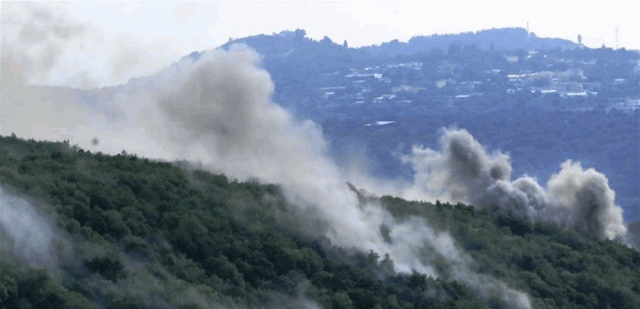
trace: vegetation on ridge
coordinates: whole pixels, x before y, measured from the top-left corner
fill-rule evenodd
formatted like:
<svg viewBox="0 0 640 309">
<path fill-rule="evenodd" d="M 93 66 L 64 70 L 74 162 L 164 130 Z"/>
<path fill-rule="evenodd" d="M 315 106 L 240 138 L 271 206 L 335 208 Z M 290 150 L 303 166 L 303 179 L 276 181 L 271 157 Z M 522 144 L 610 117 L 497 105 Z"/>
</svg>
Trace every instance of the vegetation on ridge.
<svg viewBox="0 0 640 309">
<path fill-rule="evenodd" d="M 5 191 L 28 197 L 32 204 L 52 205 L 55 210 L 57 225 L 70 236 L 61 237 L 54 245 L 57 259 L 55 270 L 28 265 L 6 250 L 0 252 L 0 308 L 91 308 L 197 308 L 218 307 L 297 308 L 316 303 L 325 308 L 501 308 L 505 305 L 496 297 L 483 300 L 467 285 L 446 278 L 433 279 L 421 274 L 404 275 L 393 272 L 393 261 L 377 252 L 364 253 L 334 246 L 326 238 L 304 232 L 316 218 L 297 214 L 284 198 L 278 185 L 233 181 L 224 176 L 186 168 L 180 163 L 159 162 L 125 154 L 114 156 L 90 152 L 62 143 L 27 141 L 12 137 L 0 137 L 0 181 Z M 435 230 L 448 231 L 462 248 L 474 258 L 474 271 L 492 276 L 528 294 L 533 308 L 640 308 L 640 253 L 611 241 L 592 240 L 550 224 L 534 224 L 521 218 L 495 215 L 464 205 L 407 201 L 390 196 L 368 197 L 361 194 L 361 198 L 377 199 L 399 221 L 416 215 L 426 219 Z M 447 262 L 443 261 L 435 268 L 446 270 Z"/>
</svg>

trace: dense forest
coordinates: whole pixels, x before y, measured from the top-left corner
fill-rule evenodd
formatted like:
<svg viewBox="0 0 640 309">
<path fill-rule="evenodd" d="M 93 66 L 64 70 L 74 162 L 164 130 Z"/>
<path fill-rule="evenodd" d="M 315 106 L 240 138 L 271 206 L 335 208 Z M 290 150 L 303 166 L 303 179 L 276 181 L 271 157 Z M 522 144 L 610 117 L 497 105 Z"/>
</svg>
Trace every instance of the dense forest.
<svg viewBox="0 0 640 309">
<path fill-rule="evenodd" d="M 0 182 L 3 205 L 0 232 L 0 308 L 403 308 L 509 308 L 508 304 L 495 295 L 480 295 L 472 285 L 452 279 L 452 261 L 436 256 L 434 266 L 440 276 L 436 279 L 417 272 L 401 273 L 395 271 L 393 260 L 379 251 L 362 252 L 333 245 L 328 238 L 308 232 L 308 224 L 320 224 L 313 216 L 297 213 L 283 195 L 281 186 L 256 181 L 240 182 L 196 168 L 186 162 L 160 162 L 124 153 L 114 156 L 90 152 L 68 144 L 28 140 L 0 136 Z M 360 199 L 377 202 L 399 221 L 421 218 L 429 222 L 433 229 L 450 233 L 457 245 L 474 259 L 468 267 L 479 274 L 490 276 L 528 295 L 532 308 L 640 308 L 640 253 L 612 241 L 587 238 L 573 231 L 504 214 L 499 215 L 477 210 L 472 206 L 404 200 L 389 196 L 376 196 L 352 187 Z M 37 247 L 26 233 L 16 233 L 15 227 L 41 231 Z M 22 217 L 11 217 L 12 213 L 30 214 Z M 19 224 L 10 224 L 13 218 L 20 218 Z M 380 233 L 385 234 L 385 225 L 380 225 Z M 433 254 L 427 247 L 424 254 Z"/>
</svg>

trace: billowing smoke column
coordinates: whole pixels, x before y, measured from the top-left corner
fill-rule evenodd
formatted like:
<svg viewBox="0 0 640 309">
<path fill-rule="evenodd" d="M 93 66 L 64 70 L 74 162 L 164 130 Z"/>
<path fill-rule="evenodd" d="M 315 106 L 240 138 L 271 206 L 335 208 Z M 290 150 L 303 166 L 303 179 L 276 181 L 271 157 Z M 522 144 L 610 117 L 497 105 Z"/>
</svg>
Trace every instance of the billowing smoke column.
<svg viewBox="0 0 640 309">
<path fill-rule="evenodd" d="M 511 167 L 508 156 L 499 152 L 489 154 L 465 129 L 448 128 L 443 130 L 440 142 L 440 151 L 414 146 L 412 154 L 404 157 L 405 162 L 411 164 L 415 171 L 414 185 L 429 196 L 436 197 L 454 202 L 461 202 L 483 208 L 511 213 L 518 216 L 526 216 L 537 222 L 553 222 L 576 230 L 586 235 L 605 239 L 623 239 L 626 229 L 622 214 L 624 210 L 615 204 L 615 192 L 609 187 L 607 178 L 593 169 L 584 170 L 578 162 L 567 161 L 562 164 L 560 172 L 549 179 L 546 188 L 541 187 L 534 178 L 526 176 L 510 181 Z"/>
<path fill-rule="evenodd" d="M 228 51 L 215 50 L 208 53 L 185 76 L 180 83 L 156 96 L 158 102 L 147 107 L 140 113 L 141 123 L 148 123 L 147 133 L 154 136 L 159 145 L 176 158 L 199 161 L 212 170 L 242 180 L 253 178 L 268 182 L 281 184 L 289 201 L 304 213 L 314 213 L 325 223 L 319 230 L 308 232 L 326 235 L 336 245 L 389 254 L 399 272 L 409 273 L 416 271 L 435 277 L 439 276 L 430 264 L 434 258 L 443 258 L 451 264 L 451 273 L 446 276 L 469 284 L 486 296 L 497 293 L 512 308 L 531 308 L 525 294 L 510 289 L 496 279 L 474 273 L 467 265 L 472 259 L 460 250 L 447 232 L 434 232 L 425 220 L 420 219 L 398 222 L 378 204 L 360 204 L 357 195 L 346 184 L 344 174 L 327 155 L 327 145 L 319 127 L 311 121 L 298 122 L 288 112 L 269 100 L 274 85 L 266 71 L 259 67 L 260 56 L 243 46 L 234 46 Z M 385 240 L 380 231 L 381 224 L 388 226 L 391 241 Z"/>
<path fill-rule="evenodd" d="M 180 84 L 158 96 L 157 109 L 153 112 L 143 113 L 153 125 L 160 145 L 176 157 L 203 162 L 213 170 L 241 180 L 252 178 L 282 184 L 290 198 L 295 204 L 309 207 L 323 205 L 319 208 L 335 228 L 331 238 L 341 244 L 371 249 L 382 240 L 376 229 L 368 226 L 363 213 L 356 207 L 345 207 L 345 205 L 357 205 L 357 197 L 344 184 L 336 167 L 326 155 L 326 145 L 319 127 L 311 122 L 295 122 L 283 108 L 268 100 L 274 86 L 267 71 L 258 67 L 260 58 L 256 53 L 241 46 L 234 46 L 230 52 L 212 51 L 200 59 L 200 65 L 194 67 Z M 348 230 L 336 230 L 340 227 Z"/>
</svg>

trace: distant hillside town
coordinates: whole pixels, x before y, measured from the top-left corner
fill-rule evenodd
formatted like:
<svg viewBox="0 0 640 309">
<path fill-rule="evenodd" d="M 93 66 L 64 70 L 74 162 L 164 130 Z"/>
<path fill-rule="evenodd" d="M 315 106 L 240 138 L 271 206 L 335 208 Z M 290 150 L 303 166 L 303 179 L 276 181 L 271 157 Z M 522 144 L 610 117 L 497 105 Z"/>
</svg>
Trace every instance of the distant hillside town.
<svg viewBox="0 0 640 309">
<path fill-rule="evenodd" d="M 328 38 L 318 41 L 307 38 L 304 30 L 287 31 L 232 40 L 217 48 L 225 50 L 238 43 L 247 45 L 263 56 L 262 64 L 269 72 L 275 84 L 274 101 L 282 105 L 301 118 L 307 118 L 320 122 L 330 118 L 339 119 L 360 115 L 373 118 L 386 114 L 403 115 L 437 114 L 464 111 L 483 113 L 505 109 L 514 110 L 538 109 L 546 111 L 565 110 L 619 109 L 633 112 L 640 107 L 640 52 L 606 47 L 591 49 L 567 40 L 537 37 L 521 28 L 505 28 L 453 35 L 437 35 L 413 38 L 405 43 L 394 41 L 374 46 L 350 48 L 348 42 L 334 43 Z M 173 83 L 208 51 L 194 51 L 172 65 L 151 76 L 134 78 L 126 84 L 115 87 L 76 92 L 75 97 L 84 103 L 107 109 L 112 105 L 117 92 L 132 92 L 141 87 L 149 91 L 161 88 L 163 83 Z M 118 111 L 113 111 L 112 118 L 118 118 Z"/>
<path fill-rule="evenodd" d="M 276 85 L 275 101 L 308 117 L 331 118 L 346 117 L 363 108 L 398 114 L 437 113 L 461 109 L 480 112 L 504 109 L 581 110 L 617 108 L 632 111 L 640 107 L 640 52 L 605 47 L 592 49 L 566 40 L 539 38 L 521 28 L 506 28 L 454 35 L 438 35 L 414 38 L 405 43 L 394 41 L 376 46 L 348 48 L 348 43 L 338 44 L 327 38 L 317 42 L 306 38 L 304 30 L 287 31 L 269 36 L 263 35 L 230 41 L 220 48 L 227 48 L 236 43 L 247 44 L 265 56 L 265 66 L 270 72 Z"/>
</svg>

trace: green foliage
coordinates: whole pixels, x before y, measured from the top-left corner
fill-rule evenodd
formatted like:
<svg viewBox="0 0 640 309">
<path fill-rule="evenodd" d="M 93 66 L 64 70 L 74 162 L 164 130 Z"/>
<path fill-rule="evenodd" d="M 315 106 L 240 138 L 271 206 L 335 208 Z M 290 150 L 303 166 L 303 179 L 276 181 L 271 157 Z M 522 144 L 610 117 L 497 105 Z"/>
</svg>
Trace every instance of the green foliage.
<svg viewBox="0 0 640 309">
<path fill-rule="evenodd" d="M 126 277 L 125 268 L 119 257 L 113 254 L 110 254 L 105 256 L 97 257 L 92 258 L 85 262 L 85 266 L 92 272 L 97 273 L 101 275 L 108 280 L 115 281 L 122 278 Z"/>
<path fill-rule="evenodd" d="M 496 219 L 496 223 L 497 227 L 508 227 L 513 234 L 520 236 L 524 236 L 529 233 L 533 232 L 533 225 L 528 218 L 517 217 L 510 215 L 505 216 L 500 214 Z"/>
<path fill-rule="evenodd" d="M 74 249 L 80 262 L 63 261 L 61 278 L 53 280 L 47 271 L 0 262 L 0 308 L 90 308 L 92 302 L 106 308 L 146 308 L 160 306 L 146 299 L 156 299 L 177 308 L 202 308 L 209 302 L 255 307 L 288 299 L 310 299 L 325 308 L 499 308 L 505 305 L 497 298 L 482 299 L 474 288 L 458 282 L 431 278 L 421 274 L 402 275 L 394 272 L 394 262 L 384 252 L 353 253 L 347 248 L 334 247 L 328 239 L 307 234 L 277 185 L 230 181 L 225 176 L 188 168 L 185 162 L 169 163 L 137 158 L 126 154 L 110 156 L 82 151 L 64 144 L 29 141 L 0 136 L 0 149 L 11 149 L 0 154 L 0 182 L 55 207 L 60 225 L 76 241 L 87 244 Z M 392 196 L 374 197 L 352 187 L 362 204 L 372 200 L 379 201 L 399 222 L 415 216 L 425 219 L 435 231 L 449 231 L 456 241 L 474 260 L 473 271 L 496 277 L 511 287 L 527 292 L 535 308 L 639 308 L 640 302 L 640 253 L 613 242 L 591 239 L 553 225 L 536 223 L 509 215 L 495 215 L 461 204 L 406 201 Z M 385 241 L 392 242 L 391 227 L 382 225 L 378 228 Z M 188 301 L 195 293 L 210 301 Z M 433 265 L 447 270 L 447 261 L 443 259 Z"/>
<path fill-rule="evenodd" d="M 81 309 L 82 308 L 93 308 L 90 303 L 81 295 L 62 286 L 50 277 L 48 271 L 41 269 L 29 269 L 21 265 L 16 264 L 17 262 L 2 258 L 4 259 L 0 263 L 0 308 L 65 308 Z"/>
</svg>

